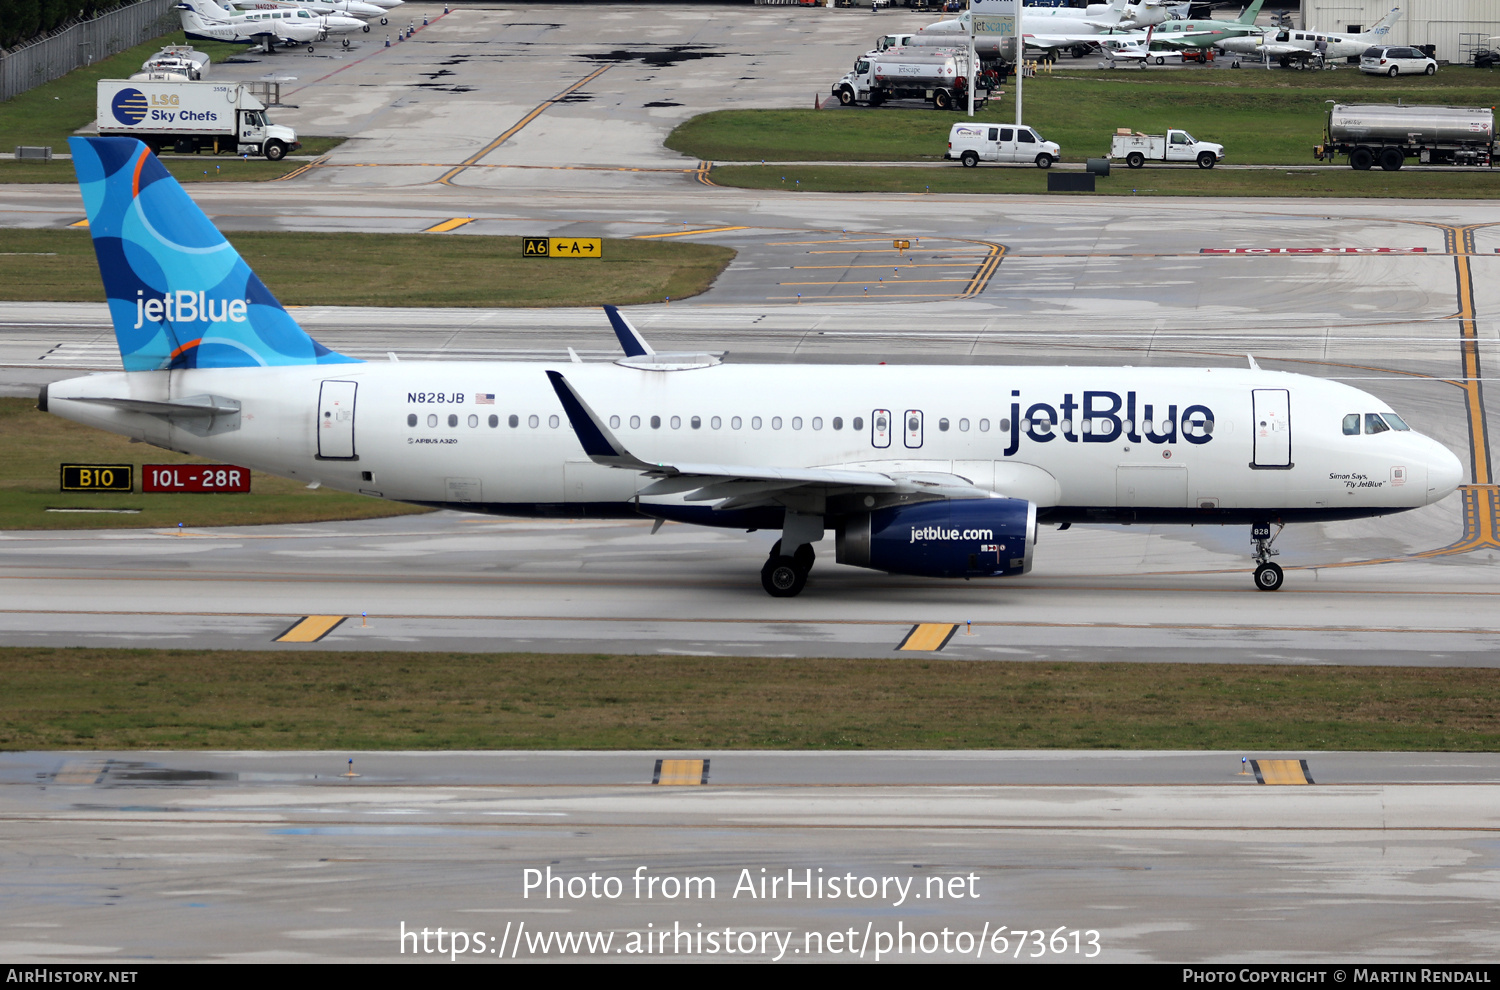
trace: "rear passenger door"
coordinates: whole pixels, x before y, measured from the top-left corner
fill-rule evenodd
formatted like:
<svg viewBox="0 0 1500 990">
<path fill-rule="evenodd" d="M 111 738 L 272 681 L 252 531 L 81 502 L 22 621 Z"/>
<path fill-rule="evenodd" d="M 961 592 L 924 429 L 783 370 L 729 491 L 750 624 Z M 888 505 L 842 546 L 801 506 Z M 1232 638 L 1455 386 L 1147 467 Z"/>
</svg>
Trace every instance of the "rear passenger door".
<svg viewBox="0 0 1500 990">
<path fill-rule="evenodd" d="M 1015 127 L 999 127 L 996 142 L 996 156 L 994 160 L 1002 162 L 1016 162 L 1016 150 Z"/>
</svg>

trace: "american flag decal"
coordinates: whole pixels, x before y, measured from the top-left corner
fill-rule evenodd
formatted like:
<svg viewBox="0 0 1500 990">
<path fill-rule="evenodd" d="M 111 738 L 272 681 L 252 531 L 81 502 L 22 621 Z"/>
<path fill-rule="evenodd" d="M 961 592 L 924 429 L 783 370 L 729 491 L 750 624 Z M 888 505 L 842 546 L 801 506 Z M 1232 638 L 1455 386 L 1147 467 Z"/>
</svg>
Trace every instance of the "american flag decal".
<svg viewBox="0 0 1500 990">
<path fill-rule="evenodd" d="M 494 403 L 494 393 L 479 393 L 475 395 L 475 403 L 493 405 Z"/>
</svg>

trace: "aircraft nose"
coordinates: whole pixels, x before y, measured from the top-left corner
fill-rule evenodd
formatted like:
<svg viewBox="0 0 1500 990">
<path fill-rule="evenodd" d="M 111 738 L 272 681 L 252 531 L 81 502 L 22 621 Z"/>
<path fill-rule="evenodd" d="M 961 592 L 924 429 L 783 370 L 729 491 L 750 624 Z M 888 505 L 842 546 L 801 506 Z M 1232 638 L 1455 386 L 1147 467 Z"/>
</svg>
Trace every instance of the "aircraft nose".
<svg viewBox="0 0 1500 990">
<path fill-rule="evenodd" d="M 1453 492 L 1464 480 L 1464 467 L 1461 461 L 1445 446 L 1435 441 L 1429 441 L 1432 447 L 1432 452 L 1428 460 L 1428 487 L 1427 500 L 1429 504 L 1440 500 Z"/>
</svg>

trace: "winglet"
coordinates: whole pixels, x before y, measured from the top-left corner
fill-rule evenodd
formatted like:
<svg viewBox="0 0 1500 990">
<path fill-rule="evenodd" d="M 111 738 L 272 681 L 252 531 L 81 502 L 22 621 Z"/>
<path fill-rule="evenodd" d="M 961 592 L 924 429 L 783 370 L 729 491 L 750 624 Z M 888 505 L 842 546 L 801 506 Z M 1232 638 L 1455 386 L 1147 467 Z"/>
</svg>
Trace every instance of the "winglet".
<svg viewBox="0 0 1500 990">
<path fill-rule="evenodd" d="M 602 421 L 574 390 L 560 372 L 548 370 L 547 374 L 555 391 L 569 418 L 572 427 L 585 451 L 592 461 L 603 465 L 644 470 L 660 470 L 663 466 L 649 464 L 636 458 L 616 439 Z"/>
<path fill-rule="evenodd" d="M 603 307 L 627 357 L 637 357 L 656 353 L 620 311 L 614 305 L 607 305 Z"/>
<path fill-rule="evenodd" d="M 1261 370 L 1258 364 L 1252 354 L 1248 353 L 1246 355 L 1251 370 L 1257 371 Z"/>
</svg>

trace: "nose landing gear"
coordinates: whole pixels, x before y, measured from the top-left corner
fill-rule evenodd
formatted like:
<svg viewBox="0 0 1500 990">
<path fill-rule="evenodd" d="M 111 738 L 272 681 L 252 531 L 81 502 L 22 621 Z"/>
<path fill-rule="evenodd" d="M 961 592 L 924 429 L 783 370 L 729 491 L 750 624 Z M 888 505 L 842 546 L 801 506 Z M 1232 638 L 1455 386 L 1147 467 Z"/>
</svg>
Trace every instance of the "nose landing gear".
<svg viewBox="0 0 1500 990">
<path fill-rule="evenodd" d="M 1254 558 L 1258 565 L 1254 573 L 1255 584 L 1258 590 L 1267 591 L 1278 591 L 1282 585 L 1284 577 L 1282 568 L 1270 561 L 1271 557 L 1279 555 L 1279 551 L 1272 548 L 1274 541 L 1284 528 L 1284 524 L 1278 523 L 1275 534 L 1271 532 L 1270 522 L 1257 522 L 1252 524 L 1252 543 L 1254 547 Z"/>
</svg>

